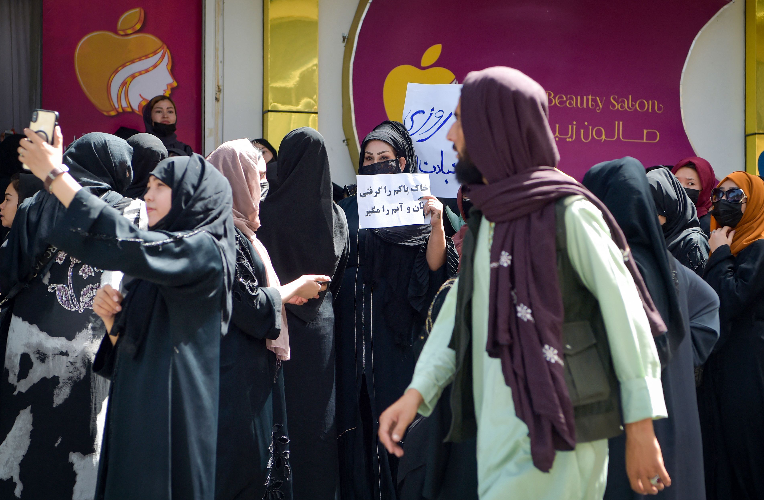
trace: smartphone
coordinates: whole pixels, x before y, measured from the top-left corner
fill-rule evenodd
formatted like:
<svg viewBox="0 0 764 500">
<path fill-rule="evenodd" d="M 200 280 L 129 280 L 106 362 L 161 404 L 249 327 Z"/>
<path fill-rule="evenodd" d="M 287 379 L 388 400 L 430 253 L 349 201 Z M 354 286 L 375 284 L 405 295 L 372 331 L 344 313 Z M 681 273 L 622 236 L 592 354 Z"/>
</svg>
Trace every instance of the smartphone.
<svg viewBox="0 0 764 500">
<path fill-rule="evenodd" d="M 59 114 L 55 111 L 37 109 L 32 112 L 32 117 L 29 128 L 35 132 L 44 140 L 51 144 L 54 142 L 54 132 L 59 120 Z M 23 165 L 25 169 L 29 170 L 27 166 Z"/>
</svg>

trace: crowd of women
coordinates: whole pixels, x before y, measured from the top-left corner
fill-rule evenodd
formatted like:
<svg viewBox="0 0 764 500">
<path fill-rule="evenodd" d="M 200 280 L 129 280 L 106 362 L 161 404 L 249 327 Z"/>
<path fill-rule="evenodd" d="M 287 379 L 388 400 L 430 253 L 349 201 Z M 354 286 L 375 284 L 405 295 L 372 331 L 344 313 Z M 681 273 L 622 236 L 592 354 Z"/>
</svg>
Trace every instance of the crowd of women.
<svg viewBox="0 0 764 500">
<path fill-rule="evenodd" d="M 449 421 L 447 402 L 429 417 L 415 420 L 404 439 L 405 456 L 390 454 L 378 440 L 380 414 L 405 392 L 443 294 L 459 271 L 461 242 L 472 203 L 460 190 L 457 200 L 424 199 L 429 224 L 360 230 L 355 188 L 333 186 L 324 138 L 310 127 L 290 131 L 277 149 L 263 139 L 224 142 L 205 159 L 175 136 L 176 110 L 170 98 L 158 95 L 143 108 L 146 131 L 127 138 L 91 132 L 64 148 L 59 130 L 52 146 L 30 132 L 3 141 L 0 174 L 7 184 L 0 220 L 8 232 L 0 252 L 0 344 L 6 349 L 0 387 L 0 498 L 340 499 L 344 500 L 477 498 L 474 443 L 443 444 Z M 660 495 L 684 500 L 764 498 L 764 431 L 758 423 L 764 405 L 764 180 L 738 171 L 719 182 L 709 162 L 693 156 L 670 166 L 644 167 L 633 157 L 595 165 L 582 182 L 605 205 L 622 229 L 645 284 L 668 329 L 671 359 L 665 359 L 662 380 L 669 418 L 656 421 L 655 430 L 673 484 Z M 414 173 L 418 162 L 412 141 L 403 124 L 385 121 L 362 140 L 358 175 Z M 606 499 L 631 498 L 621 437 L 611 438 Z"/>
</svg>

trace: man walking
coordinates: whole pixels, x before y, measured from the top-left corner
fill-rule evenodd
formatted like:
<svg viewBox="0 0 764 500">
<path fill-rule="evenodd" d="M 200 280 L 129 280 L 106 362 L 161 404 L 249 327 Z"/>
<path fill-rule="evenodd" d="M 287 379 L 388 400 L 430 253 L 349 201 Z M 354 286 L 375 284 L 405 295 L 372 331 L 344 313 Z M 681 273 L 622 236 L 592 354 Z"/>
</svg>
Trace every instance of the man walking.
<svg viewBox="0 0 764 500">
<path fill-rule="evenodd" d="M 620 433 L 621 415 L 627 439 L 626 462 L 632 488 L 639 493 L 654 494 L 670 485 L 651 420 L 666 417 L 657 347 L 665 330 L 628 251 L 624 236 L 605 207 L 578 183 L 555 168 L 560 158 L 548 122 L 547 98 L 542 86 L 515 69 L 496 67 L 467 75 L 449 136 L 458 154 L 457 175 L 474 206 L 464 243 L 460 278 L 448 295 L 417 364 L 412 382 L 404 395 L 380 416 L 379 438 L 391 453 L 403 455 L 398 443 L 417 412 L 428 416 L 445 386 L 453 381 L 451 401 L 453 420 L 448 440 L 457 441 L 476 435 L 480 499 L 589 500 L 603 497 L 607 474 L 608 438 Z"/>
</svg>

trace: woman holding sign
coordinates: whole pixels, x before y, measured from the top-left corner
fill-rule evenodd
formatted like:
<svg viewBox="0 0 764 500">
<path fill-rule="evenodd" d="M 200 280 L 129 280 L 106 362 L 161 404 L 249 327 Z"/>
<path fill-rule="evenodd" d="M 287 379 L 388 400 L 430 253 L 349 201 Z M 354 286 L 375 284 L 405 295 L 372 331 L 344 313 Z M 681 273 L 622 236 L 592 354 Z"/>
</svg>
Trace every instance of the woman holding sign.
<svg viewBox="0 0 764 500">
<path fill-rule="evenodd" d="M 379 415 L 409 384 L 415 364 L 417 347 L 423 343 L 427 310 L 439 287 L 449 278 L 456 274 L 458 259 L 452 240 L 444 235 L 443 206 L 435 197 L 427 196 L 423 198 L 425 216 L 432 216 L 429 224 L 373 229 L 359 229 L 358 203 L 356 195 L 339 202 L 347 217 L 350 241 L 350 254 L 341 289 L 335 301 L 335 321 L 337 332 L 337 417 L 342 499 L 396 498 L 397 459 L 388 453 L 377 441 L 377 423 Z M 386 121 L 375 128 L 362 142 L 359 175 L 416 173 L 416 156 L 411 138 L 402 123 Z"/>
</svg>

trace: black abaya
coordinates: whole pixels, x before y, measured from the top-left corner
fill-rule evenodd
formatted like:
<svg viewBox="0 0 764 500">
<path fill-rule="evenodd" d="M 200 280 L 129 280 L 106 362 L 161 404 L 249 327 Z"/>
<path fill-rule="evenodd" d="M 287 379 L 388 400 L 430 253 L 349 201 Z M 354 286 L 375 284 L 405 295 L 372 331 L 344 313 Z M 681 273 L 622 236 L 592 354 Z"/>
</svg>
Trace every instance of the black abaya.
<svg viewBox="0 0 764 500">
<path fill-rule="evenodd" d="M 306 274 L 323 274 L 333 278 L 327 290 L 300 306 L 290 304 L 286 306 L 291 356 L 284 366 L 285 392 L 289 431 L 294 494 L 296 499 L 334 500 L 338 484 L 337 435 L 335 419 L 335 329 L 333 301 L 340 285 L 348 253 L 347 225 L 343 211 L 333 202 L 330 169 L 324 140 L 318 132 L 309 128 L 300 128 L 289 133 L 282 142 L 279 151 L 276 183 L 271 183 L 269 195 L 260 205 L 260 226 L 257 235 L 270 254 L 275 271 L 283 284 Z"/>
<path fill-rule="evenodd" d="M 283 401 L 283 385 L 277 386 L 277 377 L 281 367 L 274 353 L 266 348 L 266 339 L 277 339 L 281 330 L 281 297 L 277 290 L 262 285 L 268 282 L 263 262 L 247 238 L 237 229 L 237 268 L 233 291 L 233 308 L 229 332 L 221 339 L 220 354 L 220 400 L 218 430 L 215 499 L 220 500 L 247 499 L 262 499 L 266 493 L 266 482 L 273 424 L 280 424 L 286 429 L 286 421 L 274 421 L 273 405 Z M 289 498 L 281 491 L 282 499 Z"/>
<path fill-rule="evenodd" d="M 720 296 L 721 335 L 717 346 L 704 366 L 702 384 L 698 391 L 703 429 L 707 496 L 708 500 L 751 500 L 764 498 L 764 426 L 761 419 L 764 414 L 764 317 L 764 240 L 759 239 L 733 256 L 729 246 L 723 245 L 714 251 L 706 266 L 704 279 Z"/>
<path fill-rule="evenodd" d="M 452 414 L 450 405 L 451 385 L 445 387 L 433 411 L 428 417 L 418 416 L 405 432 L 403 443 L 404 454 L 399 463 L 397 483 L 399 500 L 478 500 L 478 484 L 477 471 L 476 438 L 468 439 L 458 443 L 444 442 L 451 426 Z M 427 331 L 429 335 L 447 295 L 456 280 L 451 278 L 441 287 L 429 309 L 427 321 Z"/>
<path fill-rule="evenodd" d="M 418 245 L 395 244 L 387 241 L 372 231 L 358 229 L 357 197 L 353 196 L 339 202 L 347 216 L 350 240 L 350 255 L 340 291 L 335 302 L 335 318 L 337 337 L 337 413 L 341 495 L 342 500 L 396 499 L 397 461 L 377 440 L 378 416 L 401 396 L 411 381 L 415 365 L 415 344 L 423 334 L 428 308 L 440 286 L 457 272 L 458 258 L 452 240 L 447 238 L 447 261 L 439 270 L 431 271 L 426 259 L 427 239 Z"/>
<path fill-rule="evenodd" d="M 680 344 L 671 361 L 663 371 L 661 378 L 669 418 L 654 421 L 654 430 L 660 446 L 665 466 L 673 484 L 657 494 L 654 498 L 677 500 L 694 500 L 706 498 L 704 479 L 703 448 L 695 387 L 694 367 L 703 362 L 718 338 L 718 308 L 719 300 L 714 291 L 695 273 L 672 258 L 677 274 L 677 288 L 682 313 L 689 319 L 685 323 L 690 332 Z M 645 500 L 654 496 L 640 495 L 632 491 L 626 472 L 625 457 L 625 434 L 609 440 L 609 460 L 607 488 L 604 498 L 609 500 L 638 499 Z"/>
<path fill-rule="evenodd" d="M 94 361 L 94 370 L 112 381 L 101 453 L 95 499 L 138 499 L 209 500 L 214 497 L 219 388 L 220 335 L 226 333 L 231 312 L 230 297 L 235 265 L 235 251 L 231 191 L 227 180 L 199 155 L 163 160 L 152 173 L 172 189 L 172 205 L 168 214 L 148 231 L 138 230 L 97 198 L 81 190 L 75 196 L 53 234 L 52 243 L 97 267 L 120 270 L 131 277 L 120 313 L 116 315 L 112 333 L 120 333 L 116 346 L 105 338 Z"/>
<path fill-rule="evenodd" d="M 697 344 L 701 351 L 708 349 L 709 335 L 707 330 L 691 328 L 693 317 L 688 303 L 695 307 L 714 299 L 701 289 L 696 296 L 688 297 L 689 289 L 697 285 L 698 277 L 687 271 L 668 250 L 667 243 L 655 211 L 656 206 L 644 168 L 637 160 L 629 157 L 595 165 L 584 177 L 583 184 L 605 203 L 624 232 L 639 270 L 656 305 L 668 328 L 669 347 L 672 355 L 661 373 L 668 418 L 654 422 L 655 433 L 661 447 L 665 466 L 672 479 L 672 485 L 658 494 L 665 498 L 691 500 L 703 498 L 702 477 L 702 465 L 700 461 L 701 436 L 699 428 L 694 373 Z M 625 467 L 625 434 L 609 440 L 609 459 L 607 485 L 604 498 L 610 500 L 641 498 L 631 489 Z M 699 315 L 705 315 L 706 307 L 699 307 Z"/>
</svg>

